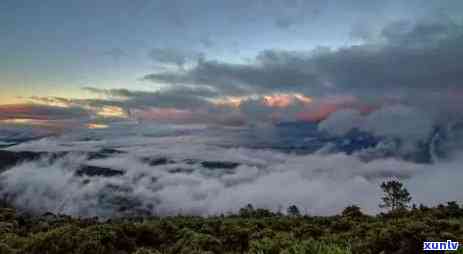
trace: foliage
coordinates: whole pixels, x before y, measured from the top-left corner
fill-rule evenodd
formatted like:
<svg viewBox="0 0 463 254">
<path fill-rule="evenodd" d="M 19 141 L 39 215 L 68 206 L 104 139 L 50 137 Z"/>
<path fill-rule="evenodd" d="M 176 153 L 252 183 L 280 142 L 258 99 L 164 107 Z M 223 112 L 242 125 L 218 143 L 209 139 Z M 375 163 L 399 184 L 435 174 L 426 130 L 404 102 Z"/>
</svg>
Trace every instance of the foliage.
<svg viewBox="0 0 463 254">
<path fill-rule="evenodd" d="M 383 203 L 379 205 L 381 209 L 382 208 L 389 208 L 393 211 L 399 211 L 408 208 L 408 204 L 412 199 L 408 191 L 401 182 L 394 180 L 389 181 L 381 183 L 381 188 L 386 195 L 382 198 Z"/>
<path fill-rule="evenodd" d="M 363 212 L 362 214 L 360 207 L 355 205 L 353 205 L 346 207 L 342 212 L 342 216 L 345 217 L 355 218 L 359 218 L 363 216 Z"/>
<path fill-rule="evenodd" d="M 432 241 L 459 240 L 463 239 L 463 210 L 455 201 L 429 208 L 422 206 L 393 215 L 389 213 L 372 216 L 363 214 L 358 206 L 350 206 L 344 209 L 341 215 L 326 217 L 311 216 L 292 213 L 285 215 L 262 209 L 256 209 L 249 205 L 241 210 L 237 215 L 210 217 L 178 216 L 162 218 L 157 217 L 137 218 L 125 218 L 103 221 L 96 219 L 81 219 L 58 215 L 31 216 L 19 215 L 12 209 L 0 209 L 0 254 L 56 254 L 60 253 L 79 254 L 89 253 L 96 254 L 108 254 L 112 253 L 123 254 L 226 253 L 296 254 L 309 253 L 331 254 L 370 253 L 420 253 L 424 241 Z"/>
<path fill-rule="evenodd" d="M 300 216 L 301 214 L 298 207 L 296 205 L 292 205 L 288 207 L 287 211 L 288 215 L 293 216 Z"/>
</svg>

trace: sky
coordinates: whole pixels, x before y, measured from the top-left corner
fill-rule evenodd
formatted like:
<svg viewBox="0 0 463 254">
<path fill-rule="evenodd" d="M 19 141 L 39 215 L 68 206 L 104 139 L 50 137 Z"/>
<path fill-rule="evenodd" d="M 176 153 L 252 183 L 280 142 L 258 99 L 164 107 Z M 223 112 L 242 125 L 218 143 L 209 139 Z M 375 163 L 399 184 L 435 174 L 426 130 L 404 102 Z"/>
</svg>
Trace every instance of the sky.
<svg viewBox="0 0 463 254">
<path fill-rule="evenodd" d="M 64 130 L 78 126 L 106 126 L 111 122 L 124 120 L 237 125 L 260 122 L 303 121 L 320 121 L 339 109 L 354 109 L 365 114 L 390 104 L 405 104 L 426 111 L 430 103 L 445 100 L 447 104 L 432 108 L 432 113 L 441 116 L 453 115 L 458 108 L 463 66 L 459 59 L 463 54 L 459 46 L 462 41 L 463 4 L 458 0 L 434 1 L 318 1 L 291 0 L 285 1 L 213 1 L 209 0 L 191 1 L 105 0 L 95 1 L 79 0 L 67 1 L 49 0 L 39 1 L 5 0 L 0 2 L 0 90 L 0 119 L 2 125 L 23 125 Z"/>
</svg>

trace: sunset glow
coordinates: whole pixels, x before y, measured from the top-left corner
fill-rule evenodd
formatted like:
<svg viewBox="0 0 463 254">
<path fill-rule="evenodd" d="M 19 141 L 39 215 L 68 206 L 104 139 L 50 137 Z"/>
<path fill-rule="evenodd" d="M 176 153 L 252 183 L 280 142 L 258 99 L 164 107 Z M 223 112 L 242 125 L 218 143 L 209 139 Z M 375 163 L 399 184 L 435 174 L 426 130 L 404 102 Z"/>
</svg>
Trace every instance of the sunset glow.
<svg viewBox="0 0 463 254">
<path fill-rule="evenodd" d="M 9 124 L 26 124 L 37 125 L 42 123 L 45 121 L 42 121 L 34 119 L 26 119 L 16 118 L 14 119 L 10 119 L 0 120 L 0 123 Z"/>
<path fill-rule="evenodd" d="M 109 127 L 109 126 L 105 124 L 90 123 L 86 125 L 88 129 L 104 129 Z"/>
<path fill-rule="evenodd" d="M 127 114 L 122 108 L 114 106 L 105 106 L 98 110 L 97 115 L 100 116 L 105 117 L 122 118 L 126 118 L 127 116 Z"/>
<path fill-rule="evenodd" d="M 308 104 L 312 102 L 312 98 L 298 93 L 292 93 L 290 94 L 277 94 L 265 95 L 260 97 L 264 105 L 275 108 L 283 108 L 287 107 L 293 103 L 299 102 L 303 104 Z M 226 106 L 234 108 L 239 108 L 243 101 L 251 99 L 257 96 L 240 96 L 242 97 L 234 96 L 228 96 L 214 101 L 215 104 L 221 106 Z"/>
<path fill-rule="evenodd" d="M 243 100 L 247 99 L 249 97 L 245 97 L 227 96 L 229 97 L 225 97 L 218 100 L 215 100 L 214 103 L 215 104 L 219 106 L 223 106 L 235 108 L 239 108 Z"/>
<path fill-rule="evenodd" d="M 307 104 L 309 103 L 313 100 L 309 97 L 305 96 L 301 94 L 276 94 L 272 95 L 267 95 L 263 97 L 264 104 L 271 107 L 282 108 L 283 108 L 287 107 L 293 103 L 298 102 L 302 102 L 300 103 Z"/>
</svg>

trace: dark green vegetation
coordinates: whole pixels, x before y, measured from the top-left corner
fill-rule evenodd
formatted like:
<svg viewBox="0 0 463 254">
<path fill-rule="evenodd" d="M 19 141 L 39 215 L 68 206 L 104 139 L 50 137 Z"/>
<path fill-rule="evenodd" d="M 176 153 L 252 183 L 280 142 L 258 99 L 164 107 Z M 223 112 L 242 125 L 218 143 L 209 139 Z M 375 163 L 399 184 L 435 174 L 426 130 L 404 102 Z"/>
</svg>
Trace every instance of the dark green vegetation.
<svg viewBox="0 0 463 254">
<path fill-rule="evenodd" d="M 263 209 L 255 209 L 250 206 L 242 209 L 238 215 L 212 217 L 208 218 L 184 216 L 164 218 L 124 219 L 99 222 L 95 219 L 80 219 L 50 214 L 37 217 L 20 216 L 12 209 L 4 208 L 0 210 L 0 253 L 35 253 L 40 254 L 77 253 L 188 253 L 345 253 L 421 253 L 422 242 L 426 240 L 438 241 L 463 239 L 463 209 L 454 202 L 432 208 L 422 207 L 374 216 L 363 215 L 357 206 L 347 207 L 340 216 L 324 217 L 301 216 L 295 213 L 289 216 L 272 213 Z"/>
<path fill-rule="evenodd" d="M 398 181 L 393 180 L 391 181 L 384 182 L 381 184 L 381 188 L 385 194 L 382 198 L 383 203 L 379 205 L 381 208 L 390 208 L 392 212 L 402 209 L 408 208 L 408 205 L 412 198 L 411 197 L 407 189 L 403 185 L 402 183 Z"/>
<path fill-rule="evenodd" d="M 19 215 L 13 208 L 0 208 L 0 254 L 8 253 L 47 254 L 69 253 L 74 254 L 93 253 L 97 254 L 124 253 L 148 254 L 159 253 L 260 253 L 264 254 L 283 253 L 290 254 L 307 253 L 336 254 L 359 253 L 365 254 L 372 253 L 396 254 L 422 253 L 423 241 L 463 240 L 463 209 L 455 202 L 451 202 L 431 208 L 423 206 L 406 208 L 409 199 L 405 198 L 387 213 L 374 216 L 364 215 L 358 206 L 349 206 L 339 215 L 327 217 L 302 216 L 297 206 L 290 206 L 287 210 L 288 216 L 263 209 L 256 209 L 250 204 L 240 210 L 238 214 L 205 218 L 201 217 L 187 216 L 113 219 L 106 221 L 100 221 L 96 219 L 80 219 L 67 216 L 48 214 L 37 216 Z M 404 188 L 401 186 L 390 193 L 385 190 L 385 197 L 389 197 L 402 193 Z"/>
</svg>

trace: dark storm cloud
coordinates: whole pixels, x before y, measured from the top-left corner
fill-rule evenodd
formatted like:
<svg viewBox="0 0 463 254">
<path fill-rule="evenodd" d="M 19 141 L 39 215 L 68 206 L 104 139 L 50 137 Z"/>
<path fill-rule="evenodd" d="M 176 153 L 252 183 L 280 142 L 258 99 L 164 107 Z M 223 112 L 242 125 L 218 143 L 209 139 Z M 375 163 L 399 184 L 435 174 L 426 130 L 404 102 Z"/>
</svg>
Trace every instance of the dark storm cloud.
<svg viewBox="0 0 463 254">
<path fill-rule="evenodd" d="M 381 32 L 382 38 L 381 42 L 348 47 L 337 50 L 321 49 L 310 51 L 295 51 L 273 50 L 262 51 L 251 63 L 238 64 L 209 60 L 198 61 L 197 65 L 191 69 L 181 72 L 166 72 L 146 75 L 143 79 L 167 83 L 178 83 L 202 86 L 204 85 L 216 88 L 226 94 L 239 94 L 288 91 L 315 94 L 332 91 L 359 94 L 367 94 L 380 95 L 389 94 L 445 92 L 451 89 L 460 89 L 463 78 L 463 64 L 461 60 L 463 56 L 463 40 L 462 25 L 446 22 L 427 22 L 412 24 L 401 22 L 396 22 L 385 27 Z"/>
</svg>

